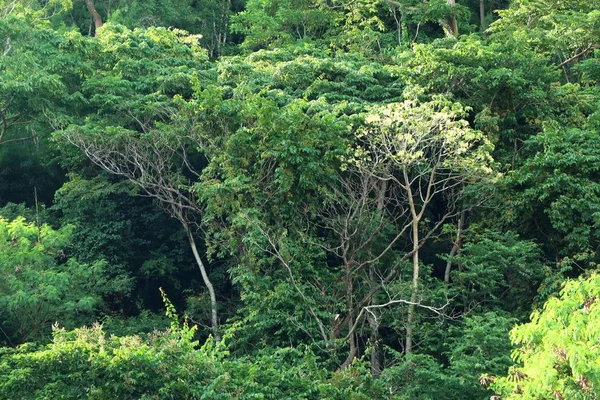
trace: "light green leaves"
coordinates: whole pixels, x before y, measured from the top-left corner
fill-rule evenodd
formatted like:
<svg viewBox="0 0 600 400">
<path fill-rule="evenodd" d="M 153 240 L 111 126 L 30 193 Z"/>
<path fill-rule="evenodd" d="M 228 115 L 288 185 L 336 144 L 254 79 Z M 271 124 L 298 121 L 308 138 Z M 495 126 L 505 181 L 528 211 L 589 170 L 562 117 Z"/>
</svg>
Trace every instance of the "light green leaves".
<svg viewBox="0 0 600 400">
<path fill-rule="evenodd" d="M 371 108 L 366 118 L 366 124 L 360 135 L 376 153 L 381 155 L 383 165 L 388 161 L 394 166 L 401 169 L 438 169 L 440 173 L 447 174 L 451 171 L 466 177 L 492 176 L 490 151 L 492 146 L 482 133 L 471 129 L 463 118 L 467 111 L 459 103 L 455 103 L 438 96 L 433 102 L 421 103 L 409 101 Z"/>
<path fill-rule="evenodd" d="M 600 388 L 600 348 L 598 341 L 600 334 L 600 276 L 594 273 L 589 278 L 569 281 L 565 284 L 558 298 L 551 298 L 544 306 L 543 310 L 536 311 L 532 314 L 530 323 L 516 327 L 511 333 L 511 339 L 517 347 L 513 353 L 513 357 L 520 365 L 509 371 L 509 375 L 500 379 L 494 384 L 494 388 L 507 399 L 523 399 L 556 398 L 589 400 L 597 398 Z"/>
<path fill-rule="evenodd" d="M 10 221 L 0 218 L 0 321 L 4 333 L 0 340 L 15 344 L 28 340 L 38 340 L 49 333 L 50 326 L 59 319 L 64 324 L 79 323 L 96 310 L 101 302 L 99 294 L 102 286 L 104 263 L 96 263 L 92 266 L 80 264 L 72 259 L 65 259 L 64 248 L 69 244 L 71 227 L 55 230 L 48 226 L 28 223 L 22 218 Z"/>
</svg>

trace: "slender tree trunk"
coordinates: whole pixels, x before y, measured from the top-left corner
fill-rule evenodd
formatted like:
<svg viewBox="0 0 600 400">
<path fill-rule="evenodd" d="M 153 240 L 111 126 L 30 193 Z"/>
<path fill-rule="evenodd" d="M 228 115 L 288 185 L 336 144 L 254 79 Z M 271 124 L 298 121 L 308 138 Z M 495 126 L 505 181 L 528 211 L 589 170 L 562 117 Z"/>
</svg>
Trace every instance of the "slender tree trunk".
<svg viewBox="0 0 600 400">
<path fill-rule="evenodd" d="M 377 378 L 380 374 L 382 370 L 381 353 L 381 346 L 379 340 L 379 336 L 378 332 L 379 326 L 379 322 L 375 316 L 368 312 L 367 317 L 371 330 L 370 340 L 372 347 L 370 358 L 371 366 L 371 373 L 373 377 Z"/>
<path fill-rule="evenodd" d="M 94 33 L 96 37 L 98 34 L 98 30 L 103 26 L 103 22 L 101 17 L 99 13 L 97 11 L 94 4 L 94 0 L 85 0 L 86 5 L 91 15 L 94 22 L 95 28 L 95 29 Z"/>
<path fill-rule="evenodd" d="M 411 354 L 413 347 L 414 325 L 414 321 L 417 299 L 417 294 L 419 286 L 419 240 L 418 225 L 419 221 L 414 214 L 413 217 L 412 230 L 413 236 L 413 278 L 412 283 L 410 303 L 408 307 L 408 311 L 406 333 L 406 337 L 405 354 Z"/>
<path fill-rule="evenodd" d="M 485 30 L 485 0 L 480 0 L 480 5 L 479 9 L 480 17 L 480 25 L 481 33 L 483 34 Z"/>
<path fill-rule="evenodd" d="M 9 35 L 6 39 L 5 46 L 3 53 L 3 56 L 8 56 L 11 51 L 12 47 L 11 42 L 11 38 Z"/>
<path fill-rule="evenodd" d="M 371 369 L 371 373 L 374 378 L 377 378 L 380 374 L 382 370 L 381 353 L 381 347 L 379 333 L 380 322 L 374 312 L 376 311 L 367 311 L 366 315 L 371 331 L 370 337 L 371 349 L 370 359 Z M 374 266 L 369 266 L 369 273 L 370 281 L 374 283 L 377 275 Z M 375 306 L 378 302 L 373 298 L 370 303 Z M 387 185 L 387 181 L 384 181 L 382 185 L 384 189 Z M 383 209 L 382 205 L 378 205 L 378 209 Z"/>
<path fill-rule="evenodd" d="M 345 280 L 344 284 L 346 293 L 346 306 L 349 311 L 349 318 L 348 327 L 352 330 L 355 322 L 353 312 L 353 284 L 351 272 L 352 272 L 352 267 L 349 261 L 344 258 L 346 273 Z M 358 351 L 356 343 L 356 337 L 355 333 L 351 331 L 349 335 L 349 353 L 345 361 L 341 365 L 340 369 L 344 369 L 351 365 L 352 362 L 357 355 Z"/>
<path fill-rule="evenodd" d="M 375 315 L 370 312 L 367 312 L 367 319 L 371 330 L 370 341 L 372 346 L 370 358 L 371 366 L 371 373 L 373 377 L 378 377 L 382 371 L 381 352 L 381 346 L 379 340 L 379 332 L 378 332 L 380 323 Z M 384 212 L 386 194 L 388 187 L 388 181 L 383 179 L 380 183 L 377 195 L 378 199 L 377 204 L 377 209 L 380 213 Z M 369 266 L 369 274 L 370 282 L 376 284 L 375 280 L 377 276 L 376 271 L 374 266 Z M 372 299 L 371 304 L 377 304 L 376 300 Z"/>
<path fill-rule="evenodd" d="M 457 227 L 457 232 L 456 237 L 451 250 L 447 261 L 446 266 L 444 277 L 444 282 L 449 284 L 451 270 L 452 266 L 452 259 L 457 253 L 461 246 L 462 234 L 462 228 L 463 228 L 466 211 L 462 211 L 460 215 Z"/>
<path fill-rule="evenodd" d="M 219 331 L 217 311 L 217 304 L 215 291 L 213 286 L 210 280 L 203 262 L 198 252 L 192 232 L 188 224 L 184 222 L 182 222 L 186 231 L 188 238 L 194 257 L 199 268 L 204 282 L 209 292 L 211 303 L 211 325 L 213 332 L 214 337 L 216 341 L 220 341 L 220 336 Z"/>
<path fill-rule="evenodd" d="M 413 247 L 412 251 L 413 271 L 413 277 L 412 282 L 410 303 L 408 309 L 406 331 L 405 354 L 407 355 L 412 353 L 413 345 L 414 327 L 414 323 L 417 299 L 417 294 L 419 287 L 419 224 L 426 202 L 422 206 L 421 213 L 418 214 L 411 186 L 411 181 L 409 178 L 407 169 L 404 166 L 403 171 L 405 190 L 407 191 L 407 195 L 410 211 L 412 218 L 412 235 Z"/>
</svg>

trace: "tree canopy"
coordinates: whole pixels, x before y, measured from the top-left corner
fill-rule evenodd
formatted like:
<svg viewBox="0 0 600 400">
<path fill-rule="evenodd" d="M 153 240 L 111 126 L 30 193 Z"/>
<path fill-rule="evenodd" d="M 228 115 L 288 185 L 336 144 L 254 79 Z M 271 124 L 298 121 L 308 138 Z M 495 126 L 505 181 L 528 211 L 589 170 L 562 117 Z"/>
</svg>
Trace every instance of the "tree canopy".
<svg viewBox="0 0 600 400">
<path fill-rule="evenodd" d="M 158 398 L 162 399 L 279 398 L 334 399 L 595 399 L 598 391 L 596 302 L 600 213 L 599 156 L 600 141 L 598 1 L 498 0 L 236 0 L 220 1 L 194 0 L 0 0 L 0 398 Z"/>
</svg>

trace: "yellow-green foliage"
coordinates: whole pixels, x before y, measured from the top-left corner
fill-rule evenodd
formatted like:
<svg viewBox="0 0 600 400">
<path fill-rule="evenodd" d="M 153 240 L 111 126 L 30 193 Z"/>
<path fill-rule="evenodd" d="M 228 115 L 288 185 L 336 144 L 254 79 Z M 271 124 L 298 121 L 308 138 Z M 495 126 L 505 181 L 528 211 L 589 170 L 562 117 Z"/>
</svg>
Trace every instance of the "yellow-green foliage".
<svg viewBox="0 0 600 400">
<path fill-rule="evenodd" d="M 495 389 L 502 394 L 504 399 L 596 399 L 600 391 L 600 275 L 594 273 L 590 278 L 568 281 L 564 286 L 558 298 L 550 298 L 542 310 L 532 313 L 531 322 L 517 327 L 511 333 L 511 339 L 517 347 L 512 356 L 520 365 L 511 368 L 507 376 L 500 379 L 495 383 Z"/>
<path fill-rule="evenodd" d="M 104 285 L 103 274 L 104 263 L 99 262 L 92 265 L 79 264 L 76 260 L 65 257 L 64 250 L 70 239 L 70 227 L 56 230 L 47 225 L 38 225 L 26 222 L 22 217 L 11 221 L 0 218 L 0 325 L 3 329 L 0 333 L 0 341 L 15 344 L 28 340 L 37 340 L 50 332 L 51 325 L 57 321 L 69 325 L 76 324 L 86 321 L 86 317 L 92 314 L 102 300 L 98 293 Z"/>
</svg>

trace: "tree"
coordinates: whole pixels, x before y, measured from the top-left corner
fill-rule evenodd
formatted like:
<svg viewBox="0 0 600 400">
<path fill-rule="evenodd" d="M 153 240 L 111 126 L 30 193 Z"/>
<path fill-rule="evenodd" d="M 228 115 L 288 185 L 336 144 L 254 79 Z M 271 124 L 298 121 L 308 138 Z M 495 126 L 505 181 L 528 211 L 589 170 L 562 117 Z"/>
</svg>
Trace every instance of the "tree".
<svg viewBox="0 0 600 400">
<path fill-rule="evenodd" d="M 417 247 L 422 248 L 444 223 L 461 213 L 463 186 L 477 180 L 490 171 L 489 144 L 482 134 L 469 128 L 462 106 L 442 99 L 423 104 L 412 102 L 385 105 L 401 85 L 385 73 L 394 69 L 382 69 L 357 57 L 339 56 L 334 63 L 321 56 L 295 56 L 283 50 L 259 53 L 243 61 L 237 58 L 221 65 L 222 87 L 205 89 L 199 96 L 198 117 L 210 154 L 203 181 L 197 186 L 197 193 L 205 197 L 216 254 L 231 254 L 233 281 L 240 284 L 244 303 L 239 316 L 249 328 L 239 335 L 256 335 L 254 342 L 267 335 L 277 335 L 284 345 L 287 340 L 307 340 L 338 353 L 343 347 L 345 356 L 337 365 L 348 366 L 364 348 L 365 331 L 362 323 L 384 304 L 414 304 L 409 308 L 427 306 L 419 296 L 420 264 L 415 264 L 415 289 L 387 295 L 406 266 L 405 260 L 421 257 L 412 245 L 412 227 L 416 225 Z M 403 184 L 401 156 L 408 152 L 413 157 L 405 169 L 413 188 Z M 367 111 L 373 118 L 365 123 L 362 112 Z M 413 148 L 409 143 L 413 136 L 420 138 Z"/>
<path fill-rule="evenodd" d="M 181 228 L 180 223 L 169 216 L 150 198 L 139 196 L 139 189 L 129 182 L 108 174 L 102 173 L 87 179 L 78 175 L 70 175 L 68 180 L 55 194 L 54 203 L 50 210 L 53 216 L 59 216 L 57 223 L 73 226 L 73 241 L 67 251 L 82 262 L 91 262 L 100 258 L 107 261 L 106 273 L 110 278 L 113 291 L 105 296 L 105 303 L 109 312 L 124 318 L 130 318 L 145 310 L 155 310 L 161 305 L 158 288 L 162 287 L 171 294 L 173 301 L 179 304 L 201 278 L 187 239 L 187 235 Z M 210 308 L 203 302 L 202 317 L 210 314 Z M 92 174 L 98 172 L 92 167 Z"/>
<path fill-rule="evenodd" d="M 186 188 L 190 184 L 183 174 L 188 173 L 200 177 L 189 160 L 190 144 L 183 143 L 181 139 L 170 135 L 157 129 L 146 131 L 141 138 L 137 132 L 124 130 L 108 130 L 108 135 L 87 134 L 76 128 L 65 132 L 64 136 L 69 142 L 77 147 L 95 164 L 110 173 L 127 179 L 138 186 L 144 194 L 157 200 L 171 216 L 180 222 L 186 233 L 189 244 L 210 296 L 211 308 L 211 326 L 216 340 L 220 339 L 216 293 L 196 244 L 194 228 L 203 212 L 203 208 Z"/>
<path fill-rule="evenodd" d="M 529 140 L 526 144 L 525 151 L 529 155 L 520 168 L 507 175 L 501 186 L 511 198 L 504 209 L 501 221 L 521 231 L 523 237 L 534 238 L 540 242 L 546 256 L 554 265 L 553 271 L 547 278 L 540 290 L 543 294 L 548 295 L 554 292 L 565 276 L 576 276 L 586 270 L 594 269 L 598 261 L 596 250 L 600 239 L 594 227 L 598 225 L 598 216 L 600 212 L 600 187 L 597 182 L 598 172 L 598 145 L 599 137 L 594 115 L 587 119 L 578 113 L 574 113 L 575 120 L 585 121 L 580 127 L 565 125 L 549 121 L 545 125 L 544 131 Z"/>
<path fill-rule="evenodd" d="M 66 117 L 64 108 L 68 102 L 73 109 L 77 108 L 78 98 L 70 89 L 70 78 L 77 74 L 79 63 L 76 53 L 64 50 L 76 45 L 77 40 L 68 33 L 59 33 L 50 28 L 41 11 L 32 15 L 27 14 L 26 9 L 21 13 L 13 12 L 0 19 L 0 41 L 2 48 L 0 52 L 0 88 L 0 146 L 13 142 L 19 142 L 42 137 L 50 131 L 56 120 L 62 120 Z"/>
<path fill-rule="evenodd" d="M 233 281 L 239 289 L 243 303 L 237 313 L 245 328 L 236 335 L 239 347 L 264 342 L 263 337 L 271 337 L 270 345 L 283 346 L 308 340 L 323 348 L 336 349 L 338 340 L 346 347 L 347 341 L 335 327 L 334 316 L 342 310 L 343 291 L 339 292 L 338 265 L 328 263 L 324 251 L 313 243 L 322 241 L 313 224 L 307 231 L 307 218 L 312 222 L 322 217 L 322 208 L 338 178 L 340 159 L 346 152 L 351 116 L 371 101 L 377 102 L 399 97 L 401 85 L 390 71 L 361 57 L 341 55 L 332 60 L 320 52 L 296 55 L 289 49 L 260 52 L 248 58 L 237 57 L 220 63 L 219 84 L 200 90 L 189 105 L 205 145 L 209 163 L 203 171 L 203 178 L 195 185 L 195 193 L 206 202 L 207 228 L 213 257 L 221 257 L 228 263 Z M 321 285 L 332 289 L 324 295 Z"/>
<path fill-rule="evenodd" d="M 105 23 L 124 25 L 131 29 L 137 28 L 166 27 L 185 30 L 196 36 L 211 58 L 221 56 L 226 47 L 231 44 L 231 35 L 229 31 L 229 17 L 233 10 L 238 10 L 241 6 L 241 0 L 229 0 L 216 2 L 207 0 L 76 0 L 67 17 L 61 18 L 66 25 L 77 27 L 81 33 L 90 36 L 96 35 L 100 27 Z"/>
<path fill-rule="evenodd" d="M 52 147 L 49 143 L 50 134 L 60 121 L 64 122 L 82 105 L 78 90 L 79 80 L 83 62 L 77 49 L 81 45 L 80 38 L 67 28 L 57 32 L 51 24 L 70 8 L 70 1 L 37 1 L 15 0 L 0 2 L 0 165 L 0 184 L 2 188 L 0 196 L 0 206 L 9 201 L 20 203 L 25 202 L 31 206 L 37 201 L 50 205 L 54 190 L 64 182 L 64 176 Z"/>
<path fill-rule="evenodd" d="M 246 3 L 245 10 L 232 17 L 232 28 L 234 32 L 244 34 L 245 38 L 242 46 L 251 49 L 270 48 L 300 41 L 318 40 L 330 34 L 335 25 L 336 20 L 340 17 L 340 13 L 333 8 L 323 7 L 319 1 L 312 0 L 292 1 L 251 0 Z"/>
<path fill-rule="evenodd" d="M 492 392 L 490 388 L 483 387 L 478 380 L 482 373 L 500 374 L 511 364 L 509 332 L 515 321 L 503 313 L 488 312 L 477 315 L 467 316 L 443 331 L 444 344 L 440 351 L 443 361 L 431 355 L 414 353 L 408 356 L 392 353 L 396 362 L 384 370 L 380 379 L 397 399 L 407 399 L 414 398 L 432 400 L 442 398 L 446 400 L 481 399 L 489 399 Z"/>
<path fill-rule="evenodd" d="M 477 231 L 476 226 L 465 234 L 465 240 L 459 254 L 452 257 L 452 261 L 458 268 L 451 274 L 457 295 L 457 300 L 461 302 L 463 309 L 468 310 L 474 306 L 481 309 L 501 309 L 511 313 L 512 317 L 525 318 L 530 312 L 530 307 L 538 293 L 538 287 L 550 269 L 544 265 L 543 254 L 539 246 L 531 240 L 523 240 L 516 233 L 509 231 L 502 232 L 490 230 Z"/>
<path fill-rule="evenodd" d="M 418 37 L 421 26 L 430 23 L 434 24 L 432 35 L 439 36 L 440 27 L 441 27 L 445 37 L 455 38 L 459 38 L 459 19 L 468 19 L 470 12 L 467 7 L 457 3 L 455 0 L 436 0 L 427 2 L 416 0 L 386 0 L 379 2 L 383 5 L 387 5 L 388 9 L 393 13 L 396 23 L 400 25 L 397 29 L 408 29 L 408 23 L 412 24 L 416 24 L 415 41 Z M 400 14 L 400 18 L 396 18 L 396 12 Z"/>
<path fill-rule="evenodd" d="M 64 11 L 68 11 L 72 6 L 72 0 L 50 0 L 42 2 L 35 0 L 2 0 L 0 3 L 0 18 L 4 19 L 10 16 L 18 16 L 32 18 L 35 20 L 46 20 Z"/>
<path fill-rule="evenodd" d="M 413 51 L 405 62 L 407 82 L 410 86 L 425 89 L 418 95 L 430 98 L 440 93 L 453 93 L 454 99 L 472 110 L 473 126 L 482 131 L 495 146 L 494 157 L 500 164 L 500 168 L 511 169 L 518 164 L 524 141 L 539 132 L 543 120 L 551 116 L 555 107 L 564 107 L 555 105 L 556 99 L 553 95 L 560 77 L 559 71 L 548 65 L 548 58 L 521 45 L 520 41 L 511 36 L 506 37 L 490 34 L 487 40 L 482 40 L 479 35 L 463 35 L 457 40 L 442 40 L 427 44 L 414 45 Z"/>
<path fill-rule="evenodd" d="M 527 38 L 524 42 L 538 53 L 548 55 L 556 67 L 563 71 L 566 82 L 573 80 L 571 69 L 572 65 L 588 57 L 593 57 L 594 51 L 600 48 L 598 37 L 599 29 L 596 23 L 599 16 L 600 2 L 596 0 L 577 0 L 561 3 L 545 0 L 525 1 L 520 0 L 512 2 L 508 9 L 500 11 L 501 18 L 490 27 L 491 32 L 498 32 L 499 35 L 516 36 Z"/>
<path fill-rule="evenodd" d="M 520 399 L 554 398 L 565 399 L 596 399 L 599 393 L 600 379 L 598 372 L 598 365 L 600 354 L 597 343 L 600 326 L 600 308 L 598 304 L 600 293 L 600 276 L 594 273 L 587 278 L 567 281 L 560 292 L 560 296 L 549 299 L 542 309 L 533 312 L 529 323 L 515 327 L 511 332 L 511 339 L 516 348 L 513 352 L 513 358 L 518 364 L 510 368 L 507 375 L 496 380 L 491 387 L 507 400 Z"/>
<path fill-rule="evenodd" d="M 49 335 L 52 324 L 58 321 L 65 325 L 72 326 L 83 323 L 90 323 L 102 305 L 102 294 L 110 285 L 105 276 L 105 263 L 97 261 L 88 265 L 79 263 L 76 259 L 68 258 L 64 251 L 71 239 L 71 227 L 54 230 L 50 226 L 30 223 L 21 218 L 10 221 L 0 217 L 0 341 L 13 345 L 29 341 L 40 340 Z"/>
<path fill-rule="evenodd" d="M 491 173 L 489 151 L 490 147 L 480 132 L 471 130 L 462 118 L 464 109 L 459 105 L 439 97 L 435 102 L 419 104 L 410 101 L 370 108 L 353 154 L 346 155 L 345 170 L 338 170 L 332 182 L 322 212 L 307 207 L 299 219 L 305 223 L 300 238 L 288 231 L 262 228 L 261 233 L 266 240 L 259 240 L 249 235 L 246 242 L 271 255 L 285 268 L 293 291 L 298 294 L 324 343 L 343 337 L 349 349 L 342 367 L 348 367 L 359 352 L 359 326 L 366 316 L 375 315 L 374 311 L 395 304 L 407 304 L 409 310 L 406 323 L 406 353 L 412 353 L 416 308 L 421 307 L 440 314 L 441 309 L 423 304 L 420 289 L 420 250 L 447 220 L 460 214 L 464 186 Z M 407 259 L 412 259 L 412 282 L 408 299 L 394 296 L 381 301 L 381 294 L 392 286 Z M 326 259 L 333 260 L 326 273 L 320 271 L 320 280 L 306 279 L 315 272 L 299 272 L 310 263 L 319 263 L 306 254 L 306 246 L 314 252 L 324 251 Z M 317 302 L 308 294 L 321 292 L 322 299 Z M 435 218 L 431 206 L 436 201 L 444 205 L 436 207 Z M 376 318 L 372 320 L 374 333 L 378 330 Z M 334 313 L 336 318 L 327 318 Z"/>
<path fill-rule="evenodd" d="M 144 194 L 157 200 L 184 228 L 193 254 L 211 298 L 211 324 L 215 338 L 219 337 L 216 294 L 196 244 L 195 234 L 196 218 L 202 214 L 202 207 L 185 187 L 189 180 L 186 174 L 198 178 L 197 168 L 200 157 L 194 159 L 195 147 L 200 145 L 196 138 L 185 133 L 185 126 L 174 124 L 177 117 L 176 95 L 180 99 L 191 92 L 192 77 L 205 69 L 206 55 L 198 46 L 197 39 L 182 32 L 160 28 L 138 29 L 131 31 L 121 26 L 104 27 L 103 35 L 91 42 L 93 57 L 92 61 L 96 67 L 85 80 L 84 91 L 95 110 L 89 110 L 88 117 L 80 120 L 81 124 L 72 124 L 55 135 L 57 139 L 71 143 L 81 150 L 89 160 L 106 171 L 129 180 L 138 186 Z"/>
<path fill-rule="evenodd" d="M 441 20 L 440 22 L 445 31 L 447 36 L 457 37 L 459 36 L 459 32 L 457 20 L 453 10 L 456 6 L 456 0 L 447 0 L 447 4 L 450 8 L 450 13 L 449 17 L 445 20 Z"/>
<path fill-rule="evenodd" d="M 409 101 L 373 109 L 371 115 L 367 117 L 363 135 L 367 147 L 364 155 L 358 154 L 358 166 L 363 172 L 396 187 L 399 194 L 398 202 L 405 217 L 398 234 L 411 233 L 412 280 L 409 307 L 406 325 L 406 353 L 412 353 L 415 311 L 418 304 L 420 273 L 419 249 L 447 220 L 460 215 L 464 206 L 461 202 L 465 186 L 492 172 L 491 167 L 490 146 L 481 133 L 470 129 L 467 122 L 461 119 L 465 111 L 460 105 L 439 97 L 431 103 L 417 104 Z M 436 210 L 441 214 L 430 224 L 422 224 L 429 215 L 431 203 L 443 197 L 444 208 Z M 388 282 L 398 271 L 392 269 L 382 283 Z"/>
</svg>

